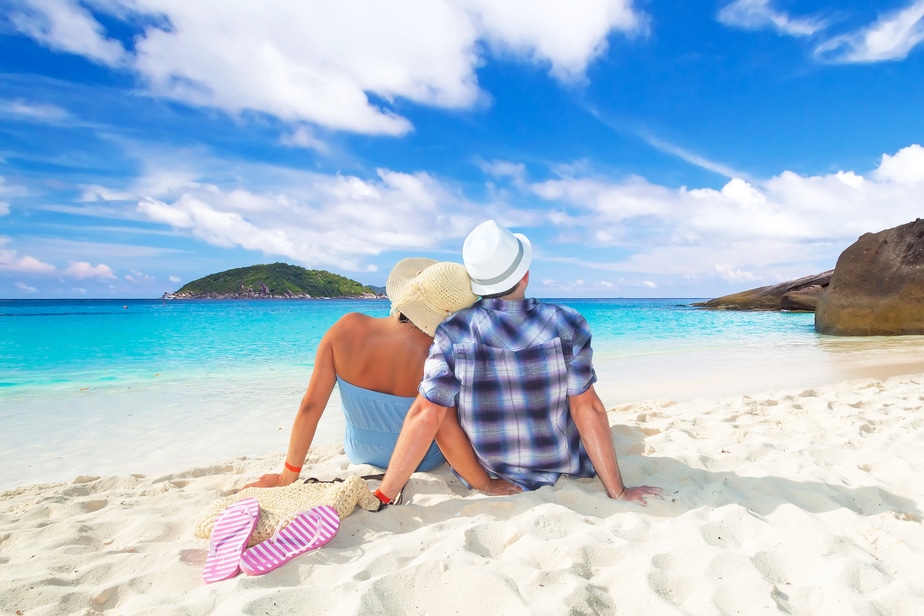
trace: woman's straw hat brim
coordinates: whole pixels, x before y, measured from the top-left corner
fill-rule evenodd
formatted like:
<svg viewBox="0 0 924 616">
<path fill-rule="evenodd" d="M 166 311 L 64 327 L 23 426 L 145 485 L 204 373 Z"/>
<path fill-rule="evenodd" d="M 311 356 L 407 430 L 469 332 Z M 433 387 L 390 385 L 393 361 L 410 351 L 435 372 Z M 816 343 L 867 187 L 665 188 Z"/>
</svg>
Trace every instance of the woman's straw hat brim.
<svg viewBox="0 0 924 616">
<path fill-rule="evenodd" d="M 433 336 L 438 325 L 454 312 L 470 306 L 478 299 L 471 291 L 471 281 L 464 267 L 459 263 L 439 262 L 430 259 L 418 257 L 400 260 L 390 273 L 386 286 L 386 292 L 392 303 L 392 313 L 401 312 L 419 329 L 428 335 Z"/>
</svg>

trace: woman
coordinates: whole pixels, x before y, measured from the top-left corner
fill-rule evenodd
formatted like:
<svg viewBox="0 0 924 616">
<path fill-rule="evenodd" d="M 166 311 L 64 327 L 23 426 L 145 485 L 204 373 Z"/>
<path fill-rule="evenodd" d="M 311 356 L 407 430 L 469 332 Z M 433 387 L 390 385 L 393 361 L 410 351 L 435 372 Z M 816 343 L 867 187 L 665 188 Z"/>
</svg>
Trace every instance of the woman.
<svg viewBox="0 0 924 616">
<path fill-rule="evenodd" d="M 339 385 L 346 421 L 345 451 L 351 462 L 386 468 L 405 416 L 416 394 L 430 346 L 437 326 L 452 313 L 473 304 L 478 298 L 472 294 L 470 279 L 463 265 L 423 258 L 409 258 L 398 262 L 389 275 L 385 291 L 392 304 L 390 316 L 377 318 L 358 313 L 349 313 L 340 318 L 326 333 L 319 344 L 312 374 L 293 425 L 283 471 L 278 474 L 266 474 L 244 487 L 276 487 L 288 485 L 296 481 L 335 383 Z M 443 463 L 444 459 L 434 442 L 417 471 L 429 470 Z"/>
</svg>

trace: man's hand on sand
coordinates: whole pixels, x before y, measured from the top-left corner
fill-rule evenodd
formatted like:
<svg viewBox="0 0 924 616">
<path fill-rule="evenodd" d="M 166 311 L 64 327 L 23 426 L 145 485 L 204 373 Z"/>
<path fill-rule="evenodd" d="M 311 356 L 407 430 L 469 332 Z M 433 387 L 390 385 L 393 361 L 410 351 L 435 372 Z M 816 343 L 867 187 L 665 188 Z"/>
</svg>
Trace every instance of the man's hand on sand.
<svg viewBox="0 0 924 616">
<path fill-rule="evenodd" d="M 523 492 L 522 488 L 502 479 L 497 478 L 495 479 L 491 479 L 486 489 L 480 491 L 490 495 L 511 495 Z"/>
<path fill-rule="evenodd" d="M 639 503 L 644 506 L 647 506 L 647 498 L 653 498 L 664 499 L 664 492 L 661 488 L 650 486 L 639 486 L 637 487 L 627 487 L 621 496 L 617 497 L 619 500 L 628 501 L 634 501 Z"/>
<path fill-rule="evenodd" d="M 245 485 L 241 489 L 253 487 L 265 488 L 272 487 L 283 487 L 290 484 L 285 483 L 281 474 L 277 474 L 264 474 L 256 481 Z"/>
</svg>

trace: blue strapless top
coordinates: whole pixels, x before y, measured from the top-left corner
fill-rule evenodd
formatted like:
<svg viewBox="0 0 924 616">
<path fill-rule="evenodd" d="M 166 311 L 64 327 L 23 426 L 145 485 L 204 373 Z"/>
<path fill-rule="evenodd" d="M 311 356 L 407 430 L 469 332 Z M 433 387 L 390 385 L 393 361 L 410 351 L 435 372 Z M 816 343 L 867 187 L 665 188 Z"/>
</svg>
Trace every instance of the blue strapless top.
<svg viewBox="0 0 924 616">
<path fill-rule="evenodd" d="M 344 448 L 349 460 L 356 464 L 369 464 L 386 470 L 395 447 L 400 430 L 411 405 L 415 398 L 390 395 L 358 387 L 345 381 L 338 376 L 337 378 L 346 425 Z M 441 465 L 445 459 L 434 441 L 416 471 L 429 471 Z"/>
</svg>

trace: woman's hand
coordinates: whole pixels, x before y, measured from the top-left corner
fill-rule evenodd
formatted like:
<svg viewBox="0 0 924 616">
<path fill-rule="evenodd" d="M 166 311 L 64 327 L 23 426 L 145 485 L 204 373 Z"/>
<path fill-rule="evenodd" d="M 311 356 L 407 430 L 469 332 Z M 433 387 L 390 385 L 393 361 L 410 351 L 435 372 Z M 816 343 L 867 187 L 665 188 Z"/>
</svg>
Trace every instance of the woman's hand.
<svg viewBox="0 0 924 616">
<path fill-rule="evenodd" d="M 241 489 L 253 487 L 266 488 L 279 487 L 283 487 L 293 482 L 294 481 L 286 481 L 283 474 L 264 474 L 257 480 L 244 486 Z"/>
</svg>

